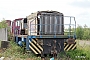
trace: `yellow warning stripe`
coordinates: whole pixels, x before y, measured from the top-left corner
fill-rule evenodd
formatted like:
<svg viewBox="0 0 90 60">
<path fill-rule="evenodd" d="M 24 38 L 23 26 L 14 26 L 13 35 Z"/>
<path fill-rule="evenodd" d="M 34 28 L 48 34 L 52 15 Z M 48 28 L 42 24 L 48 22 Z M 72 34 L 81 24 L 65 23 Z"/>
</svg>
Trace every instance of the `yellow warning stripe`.
<svg viewBox="0 0 90 60">
<path fill-rule="evenodd" d="M 30 49 L 36 54 L 39 54 L 32 48 L 29 44 Z"/>
<path fill-rule="evenodd" d="M 64 44 L 66 44 L 65 42 Z"/>
<path fill-rule="evenodd" d="M 37 37 L 36 40 L 38 40 Z"/>
<path fill-rule="evenodd" d="M 64 43 L 64 47 L 66 44 L 67 43 Z"/>
<path fill-rule="evenodd" d="M 31 40 L 40 48 L 43 52 L 43 48 L 34 40 Z"/>
<path fill-rule="evenodd" d="M 66 49 L 69 45 L 69 44 L 64 48 L 65 51 Z"/>
<path fill-rule="evenodd" d="M 67 51 L 71 49 L 70 48 L 75 44 L 71 44 L 67 50 Z"/>
<path fill-rule="evenodd" d="M 31 42 L 30 43 L 41 55 L 41 51 Z"/>
<path fill-rule="evenodd" d="M 74 41 L 77 42 L 77 40 Z"/>
<path fill-rule="evenodd" d="M 76 45 L 76 43 L 73 48 L 72 49 L 72 50 L 75 49 Z"/>
<path fill-rule="evenodd" d="M 76 42 L 73 44 L 64 43 L 64 51 L 74 50 L 76 47 Z"/>
</svg>

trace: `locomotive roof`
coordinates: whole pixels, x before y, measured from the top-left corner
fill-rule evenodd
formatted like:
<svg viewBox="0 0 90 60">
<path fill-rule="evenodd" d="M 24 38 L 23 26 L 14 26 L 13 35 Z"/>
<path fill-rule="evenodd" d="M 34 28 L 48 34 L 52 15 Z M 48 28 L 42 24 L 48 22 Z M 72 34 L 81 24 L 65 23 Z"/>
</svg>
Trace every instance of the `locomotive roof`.
<svg viewBox="0 0 90 60">
<path fill-rule="evenodd" d="M 31 19 L 37 17 L 37 15 L 39 15 L 44 13 L 48 14 L 46 13 L 54 13 L 52 14 L 56 13 L 54 14 L 59 14 L 63 15 L 63 13 L 56 11 L 38 11 L 34 13 L 29 14 L 31 15 L 26 16 L 26 18 Z"/>
<path fill-rule="evenodd" d="M 61 12 L 55 11 L 39 11 L 37 12 L 44 13 L 59 13 Z"/>
<path fill-rule="evenodd" d="M 17 18 L 19 19 L 15 19 L 14 21 L 18 21 L 24 19 L 22 18 Z"/>
</svg>

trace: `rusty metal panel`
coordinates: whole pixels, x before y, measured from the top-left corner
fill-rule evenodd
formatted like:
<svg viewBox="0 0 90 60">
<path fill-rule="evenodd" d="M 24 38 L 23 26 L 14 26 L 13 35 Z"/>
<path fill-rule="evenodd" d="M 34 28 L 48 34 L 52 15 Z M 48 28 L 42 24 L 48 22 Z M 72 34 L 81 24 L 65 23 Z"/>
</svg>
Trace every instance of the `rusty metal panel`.
<svg viewBox="0 0 90 60">
<path fill-rule="evenodd" d="M 9 41 L 1 41 L 1 48 L 8 48 L 9 46 Z"/>
<path fill-rule="evenodd" d="M 46 54 L 51 54 L 56 53 L 56 54 L 62 51 L 64 51 L 64 40 L 62 39 L 44 39 L 43 42 L 43 53 Z"/>
</svg>

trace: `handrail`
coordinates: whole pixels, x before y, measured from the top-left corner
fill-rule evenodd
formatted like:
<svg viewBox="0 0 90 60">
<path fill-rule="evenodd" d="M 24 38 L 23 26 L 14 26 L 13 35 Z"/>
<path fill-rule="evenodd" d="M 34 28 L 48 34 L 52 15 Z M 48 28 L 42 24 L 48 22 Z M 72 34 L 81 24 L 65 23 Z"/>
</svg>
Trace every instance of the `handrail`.
<svg viewBox="0 0 90 60">
<path fill-rule="evenodd" d="M 69 17 L 70 19 L 70 23 L 69 24 L 31 24 L 32 22 L 36 20 L 37 17 L 35 17 L 35 20 L 34 18 L 31 22 L 30 20 L 30 36 L 31 34 L 31 33 L 35 33 L 33 32 L 31 32 L 31 28 L 32 30 L 31 26 L 33 25 L 37 25 L 35 26 L 40 25 L 40 28 L 42 27 L 44 25 L 44 26 L 47 25 L 55 25 L 54 28 L 55 29 L 53 33 L 54 33 L 56 37 L 56 27 L 55 26 L 59 25 L 60 26 L 64 25 L 65 27 L 65 25 L 69 26 L 69 38 L 71 35 L 71 26 L 73 26 L 74 30 L 73 36 L 74 35 L 76 35 L 76 22 L 75 17 L 71 16 L 63 16 L 65 17 Z M 74 19 L 75 24 L 72 24 L 71 22 L 71 18 L 75 18 Z M 41 29 L 40 29 L 40 34 L 41 36 L 41 33 L 44 33 L 46 33 L 41 31 Z M 55 20 L 57 20 L 57 17 L 55 17 Z M 37 33 L 39 33 L 39 32 L 34 32 Z M 62 32 L 58 32 L 61 33 L 62 33 Z M 41 23 L 41 20 L 40 21 Z M 63 32 L 63 33 L 64 33 L 65 32 Z"/>
</svg>

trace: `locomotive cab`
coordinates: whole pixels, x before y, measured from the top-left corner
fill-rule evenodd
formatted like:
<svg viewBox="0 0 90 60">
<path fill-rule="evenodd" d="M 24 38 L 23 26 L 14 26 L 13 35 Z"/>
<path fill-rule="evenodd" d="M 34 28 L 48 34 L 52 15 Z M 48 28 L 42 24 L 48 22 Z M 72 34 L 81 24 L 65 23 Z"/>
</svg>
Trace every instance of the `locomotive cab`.
<svg viewBox="0 0 90 60">
<path fill-rule="evenodd" d="M 27 34 L 28 29 L 27 31 L 28 26 L 27 23 L 27 18 L 23 18 L 25 19 L 22 19 L 21 24 L 21 30 L 20 34 L 23 35 L 27 35 L 28 33 Z"/>
</svg>

